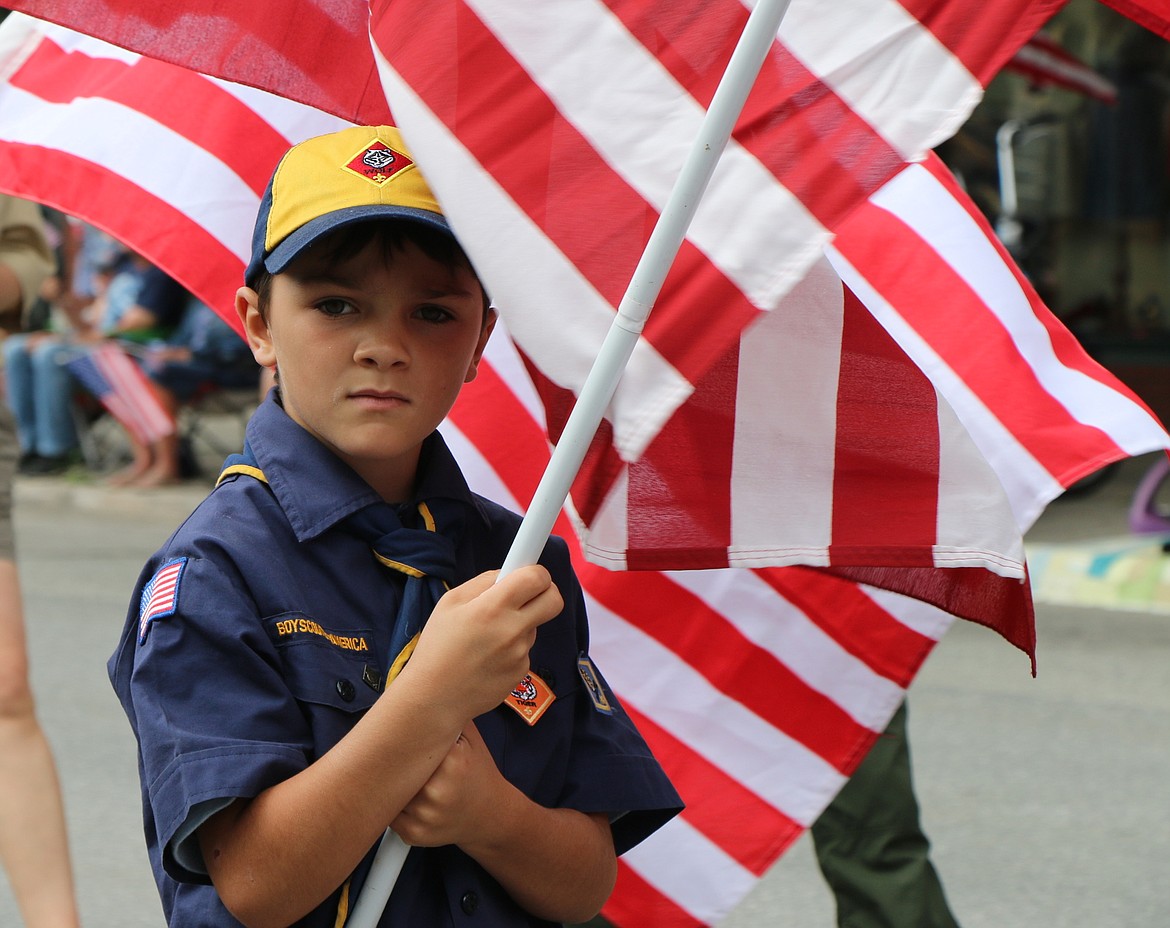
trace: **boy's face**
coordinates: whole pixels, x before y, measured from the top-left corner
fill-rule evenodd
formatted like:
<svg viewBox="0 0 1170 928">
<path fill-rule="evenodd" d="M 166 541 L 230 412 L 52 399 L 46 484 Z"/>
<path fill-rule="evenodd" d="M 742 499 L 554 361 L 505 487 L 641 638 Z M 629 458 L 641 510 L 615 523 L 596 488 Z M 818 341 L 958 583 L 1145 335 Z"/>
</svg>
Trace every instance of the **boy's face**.
<svg viewBox="0 0 1170 928">
<path fill-rule="evenodd" d="M 272 279 L 267 321 L 259 315 L 255 292 L 244 287 L 236 299 L 257 362 L 278 368 L 285 412 L 349 464 L 386 499 L 399 502 L 409 495 L 415 476 L 421 442 L 439 425 L 454 403 L 463 384 L 472 380 L 494 323 L 494 312 L 485 320 L 482 290 L 470 268 L 446 268 L 409 243 L 387 255 L 374 242 L 352 257 L 318 267 L 304 259 Z"/>
</svg>

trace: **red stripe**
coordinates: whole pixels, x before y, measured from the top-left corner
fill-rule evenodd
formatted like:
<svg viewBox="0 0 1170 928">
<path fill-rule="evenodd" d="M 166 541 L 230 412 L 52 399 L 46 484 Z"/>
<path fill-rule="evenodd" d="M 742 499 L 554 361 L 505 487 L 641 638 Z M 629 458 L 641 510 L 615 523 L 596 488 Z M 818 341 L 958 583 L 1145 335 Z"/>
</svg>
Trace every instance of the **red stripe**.
<svg viewBox="0 0 1170 928">
<path fill-rule="evenodd" d="M 629 465 L 628 504 L 629 569 L 642 570 L 657 567 L 685 568 L 690 558 L 702 566 L 725 565 L 732 530 L 729 504 L 736 419 L 736 396 L 739 362 L 738 344 L 704 374 L 691 399 L 674 414 L 639 460 Z"/>
<path fill-rule="evenodd" d="M 932 385 L 852 293 L 845 289 L 837 428 L 837 449 L 834 466 L 831 559 L 834 563 L 863 564 L 889 563 L 892 549 L 905 548 L 904 566 L 931 566 L 931 549 L 936 539 L 939 455 L 937 399 Z M 874 546 L 874 525 L 881 525 L 881 544 Z"/>
<path fill-rule="evenodd" d="M 913 630 L 883 609 L 855 584 L 807 567 L 773 568 L 755 571 L 756 575 L 796 607 L 844 649 L 862 661 L 873 670 L 904 688 L 908 686 L 935 644 L 934 640 Z"/>
<path fill-rule="evenodd" d="M 1043 26 L 1068 0 L 984 0 L 978 4 L 929 0 L 899 0 L 906 9 L 935 35 L 967 68 L 985 86 L 1014 53 Z"/>
<path fill-rule="evenodd" d="M 993 629 L 1031 658 L 1034 672 L 1036 639 L 1033 602 L 1028 584 L 1012 578 L 999 576 L 983 568 L 951 567 L 940 569 L 929 567 L 834 567 L 827 569 L 831 574 L 855 582 L 899 593 L 927 602 L 955 616 L 973 621 Z"/>
<path fill-rule="evenodd" d="M 485 361 L 479 365 L 477 379 L 464 387 L 448 417 L 491 464 L 514 498 L 523 506 L 527 504 L 539 481 L 549 458 L 548 446 L 543 433 L 506 383 L 489 363 Z"/>
<path fill-rule="evenodd" d="M 804 828 L 725 772 L 688 748 L 670 733 L 627 705 L 622 705 L 662 766 L 687 807 L 682 814 L 688 824 L 706 836 L 740 864 L 761 877 L 771 865 L 803 832 Z"/>
<path fill-rule="evenodd" d="M 654 888 L 644 880 L 619 857 L 616 887 L 601 913 L 615 925 L 631 928 L 702 928 L 702 923 Z"/>
<path fill-rule="evenodd" d="M 548 446 L 543 432 L 497 372 L 487 363 L 481 363 L 477 379 L 464 388 L 449 418 L 490 463 L 495 473 L 523 510 L 530 502 L 549 459 Z M 575 556 L 579 556 L 577 536 L 569 519 L 563 511 L 558 515 L 553 532 L 566 540 Z"/>
<path fill-rule="evenodd" d="M 365 3 L 321 3 L 311 0 L 274 0 L 226 5 L 219 0 L 186 0 L 181 4 L 143 2 L 139 0 L 104 0 L 100 3 L 79 3 L 74 0 L 16 0 L 7 6 L 106 40 L 157 59 L 285 96 L 357 123 L 376 125 L 392 122 L 368 42 L 368 13 Z"/>
<path fill-rule="evenodd" d="M 134 110 L 168 128 L 227 164 L 259 195 L 263 193 L 277 161 L 290 144 L 255 111 L 211 81 L 199 75 L 145 58 L 131 64 L 120 60 L 90 56 L 81 52 L 66 52 L 47 38 L 9 80 L 12 85 L 51 103 L 68 104 L 80 98 L 102 98 Z"/>
<path fill-rule="evenodd" d="M 1103 1 L 1123 15 L 1139 23 L 1147 29 L 1170 40 L 1170 7 L 1165 0 L 1105 0 Z"/>
<path fill-rule="evenodd" d="M 811 689 L 780 660 L 747 639 L 729 620 L 661 573 L 641 572 L 635 590 L 631 590 L 627 574 L 615 573 L 579 559 L 573 562 L 583 586 L 606 608 L 618 615 L 634 615 L 639 629 L 648 634 L 710 682 L 716 688 L 839 769 L 853 757 L 867 731 L 826 695 Z M 645 608 L 630 602 L 633 595 Z"/>
<path fill-rule="evenodd" d="M 131 245 L 210 306 L 241 334 L 241 324 L 234 311 L 234 296 L 243 279 L 243 262 L 181 211 L 143 190 L 130 180 L 96 164 L 74 157 L 65 151 L 11 143 L 0 144 L 0 188 L 5 192 L 32 199 L 87 221 Z"/>
<path fill-rule="evenodd" d="M 586 526 L 592 526 L 600 508 L 615 479 L 624 471 L 625 467 L 612 443 L 614 430 L 608 420 L 602 420 L 593 438 L 586 457 L 572 483 L 571 496 L 579 517 Z M 524 355 L 526 369 L 536 389 L 545 413 L 549 438 L 554 444 L 559 442 L 565 425 L 576 401 L 575 395 L 569 390 L 558 386 Z"/>
</svg>

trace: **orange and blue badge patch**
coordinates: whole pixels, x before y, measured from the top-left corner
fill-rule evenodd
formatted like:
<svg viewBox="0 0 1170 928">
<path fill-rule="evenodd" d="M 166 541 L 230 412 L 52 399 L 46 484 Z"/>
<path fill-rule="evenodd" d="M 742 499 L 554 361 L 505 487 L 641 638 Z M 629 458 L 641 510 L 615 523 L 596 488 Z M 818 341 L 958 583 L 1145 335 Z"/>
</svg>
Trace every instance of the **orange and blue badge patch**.
<svg viewBox="0 0 1170 928">
<path fill-rule="evenodd" d="M 582 654 L 577 661 L 579 672 L 586 689 L 596 710 L 607 715 L 612 715 L 614 711 L 614 706 L 609 700 L 599 675 L 588 656 Z"/>
<path fill-rule="evenodd" d="M 140 608 L 138 642 L 141 646 L 145 642 L 151 623 L 155 620 L 172 614 L 176 611 L 181 577 L 188 559 L 184 556 L 169 561 L 159 568 L 143 590 L 140 601 Z"/>
<path fill-rule="evenodd" d="M 548 684 L 537 674 L 530 672 L 509 694 L 504 703 L 515 711 L 531 726 L 536 723 L 556 698 Z"/>
</svg>

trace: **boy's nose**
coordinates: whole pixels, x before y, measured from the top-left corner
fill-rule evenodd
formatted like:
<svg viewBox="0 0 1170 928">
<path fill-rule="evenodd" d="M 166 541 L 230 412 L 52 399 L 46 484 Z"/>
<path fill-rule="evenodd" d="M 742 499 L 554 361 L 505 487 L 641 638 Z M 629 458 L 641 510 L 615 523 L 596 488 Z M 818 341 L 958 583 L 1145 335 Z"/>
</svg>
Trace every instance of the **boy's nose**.
<svg viewBox="0 0 1170 928">
<path fill-rule="evenodd" d="M 359 364 L 381 368 L 405 364 L 409 362 L 409 353 L 404 341 L 397 330 L 390 326 L 381 326 L 364 331 L 355 348 L 355 359 Z"/>
</svg>

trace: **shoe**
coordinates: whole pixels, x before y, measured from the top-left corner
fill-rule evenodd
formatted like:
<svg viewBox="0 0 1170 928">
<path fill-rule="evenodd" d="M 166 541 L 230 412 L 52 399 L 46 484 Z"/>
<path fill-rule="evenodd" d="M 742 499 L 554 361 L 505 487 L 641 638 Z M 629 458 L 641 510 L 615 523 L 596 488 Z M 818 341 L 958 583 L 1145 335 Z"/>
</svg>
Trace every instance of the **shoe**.
<svg viewBox="0 0 1170 928">
<path fill-rule="evenodd" d="M 54 456 L 44 456 L 33 454 L 19 466 L 20 473 L 27 476 L 53 476 L 62 474 L 72 466 L 73 460 L 70 455 Z"/>
</svg>

